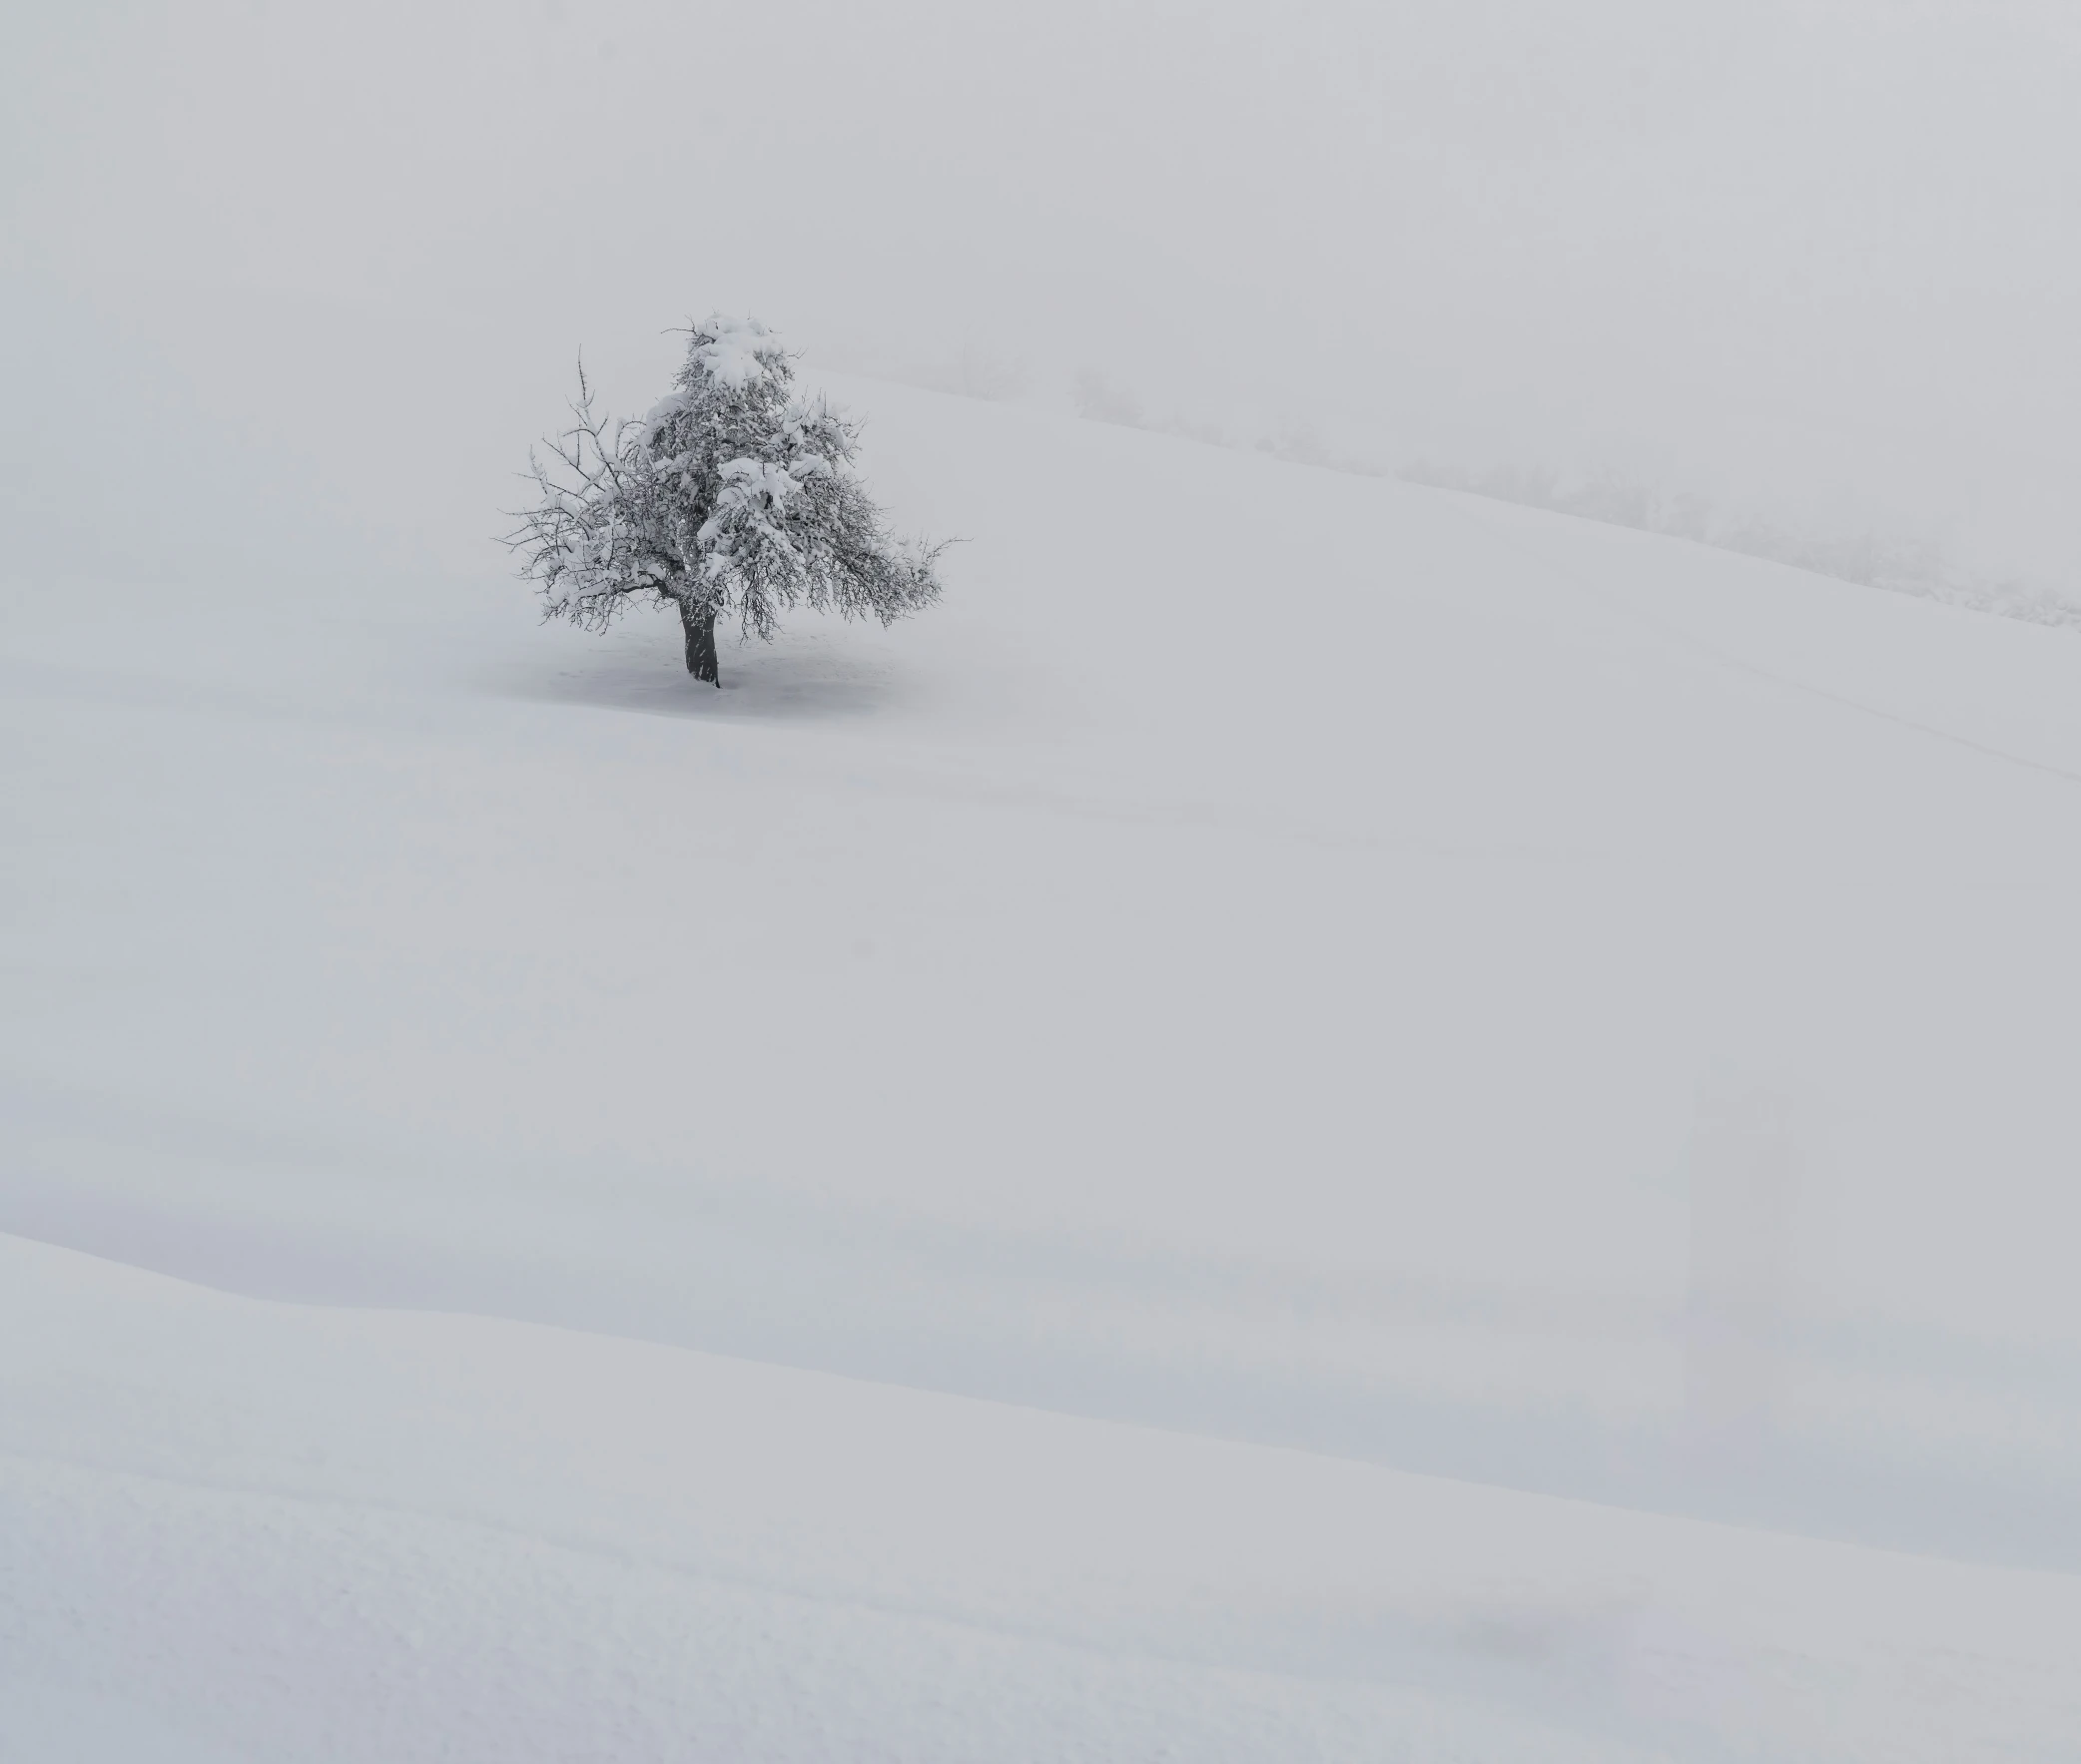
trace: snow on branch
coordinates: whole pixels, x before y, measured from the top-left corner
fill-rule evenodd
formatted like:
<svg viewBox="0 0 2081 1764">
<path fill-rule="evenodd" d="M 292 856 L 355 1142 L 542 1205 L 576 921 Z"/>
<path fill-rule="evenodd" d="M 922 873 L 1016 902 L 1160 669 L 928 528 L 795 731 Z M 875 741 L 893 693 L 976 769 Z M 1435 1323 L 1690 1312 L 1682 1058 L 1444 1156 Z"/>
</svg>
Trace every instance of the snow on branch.
<svg viewBox="0 0 2081 1764">
<path fill-rule="evenodd" d="M 597 413 L 581 361 L 572 424 L 529 457 L 536 499 L 505 538 L 541 594 L 546 616 L 601 630 L 632 601 L 677 606 L 688 626 L 690 668 L 696 626 L 711 632 L 717 617 L 735 617 L 747 636 L 773 637 L 782 613 L 798 605 L 889 622 L 935 601 L 942 590 L 934 566 L 942 548 L 897 540 L 853 469 L 858 427 L 822 399 L 796 395 L 792 362 L 775 333 L 755 319 L 716 315 L 690 327 L 688 351 L 672 390 L 639 419 L 610 422 Z"/>
</svg>

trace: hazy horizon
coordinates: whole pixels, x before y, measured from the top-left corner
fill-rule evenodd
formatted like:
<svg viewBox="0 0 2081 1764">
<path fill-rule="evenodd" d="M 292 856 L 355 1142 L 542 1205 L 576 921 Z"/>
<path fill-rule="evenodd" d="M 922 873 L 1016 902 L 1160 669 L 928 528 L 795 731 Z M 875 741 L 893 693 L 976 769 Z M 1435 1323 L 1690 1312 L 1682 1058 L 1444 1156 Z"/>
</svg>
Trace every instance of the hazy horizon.
<svg viewBox="0 0 2081 1764">
<path fill-rule="evenodd" d="M 672 359 L 667 327 L 709 308 L 756 311 L 823 365 L 954 384 L 979 364 L 997 388 L 1062 398 L 1079 375 L 1100 377 L 1147 414 L 1244 443 L 1296 431 L 1375 464 L 1593 472 L 1762 515 L 1799 531 L 1941 541 L 1977 567 L 2081 584 L 2066 498 L 2081 458 L 2067 413 L 2080 393 L 2081 126 L 2074 114 L 2081 22 L 2054 5 L 1529 5 L 972 8 L 912 2 L 761 13 L 717 6 L 368 7 L 326 17 L 251 6 L 103 6 L 11 21 L 6 278 L 33 419 L 14 440 L 16 478 L 69 429 L 118 382 L 165 382 L 131 424 L 163 442 L 205 417 L 243 435 L 298 433 L 318 478 L 340 477 L 329 449 L 389 437 L 399 513 L 355 518 L 478 534 L 512 449 L 555 418 L 579 346 L 623 401 L 646 396 Z M 29 498 L 31 526 L 70 516 L 64 488 Z M 400 511 L 442 469 L 441 516 Z M 470 433 L 443 468 L 425 435 Z"/>
</svg>

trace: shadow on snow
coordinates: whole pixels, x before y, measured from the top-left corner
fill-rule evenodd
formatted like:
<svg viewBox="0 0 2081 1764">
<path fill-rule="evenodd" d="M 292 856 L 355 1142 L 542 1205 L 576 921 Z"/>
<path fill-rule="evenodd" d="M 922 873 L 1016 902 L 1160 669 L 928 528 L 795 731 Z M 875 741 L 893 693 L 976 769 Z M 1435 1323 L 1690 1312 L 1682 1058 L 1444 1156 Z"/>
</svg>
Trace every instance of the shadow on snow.
<svg viewBox="0 0 2081 1764">
<path fill-rule="evenodd" d="M 601 637 L 580 637 L 553 656 L 502 667 L 481 685 L 498 696 L 702 720 L 819 721 L 873 716 L 902 696 L 900 673 L 885 658 L 864 653 L 858 635 L 835 622 L 826 630 L 815 625 L 784 631 L 773 644 L 720 637 L 721 689 L 695 681 L 685 670 L 677 625 L 620 625 Z"/>
</svg>

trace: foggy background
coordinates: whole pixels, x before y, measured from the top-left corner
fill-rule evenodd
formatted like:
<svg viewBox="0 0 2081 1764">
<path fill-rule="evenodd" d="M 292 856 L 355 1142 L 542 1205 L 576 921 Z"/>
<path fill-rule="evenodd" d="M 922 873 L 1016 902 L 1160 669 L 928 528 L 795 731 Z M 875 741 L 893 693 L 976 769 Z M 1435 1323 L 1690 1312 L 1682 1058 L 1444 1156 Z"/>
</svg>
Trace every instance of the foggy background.
<svg viewBox="0 0 2081 1764">
<path fill-rule="evenodd" d="M 213 621 L 241 594 L 342 609 L 488 594 L 522 628 L 535 609 L 496 544 L 529 440 L 558 423 L 581 346 L 611 409 L 647 406 L 679 359 L 670 327 L 711 308 L 758 313 L 825 368 L 1088 413 L 1350 464 L 1481 482 L 1591 480 L 1825 543 L 1942 548 L 1961 570 L 2081 597 L 2081 548 L 2071 527 L 2081 369 L 2081 14 L 2050 4 L 1857 4 L 843 5 L 15 6 L 0 37 L 0 376 L 9 391 L 0 496 L 13 594 L 209 581 Z M 1955 1332 L 1936 1344 L 1840 1334 L 1840 1362 L 1935 1363 L 1968 1393 L 1907 1391 L 1883 1425 L 1936 1458 L 2003 1455 L 2058 1487 L 2002 1512 L 2034 1559 L 2072 1560 L 2076 1299 L 2059 1205 L 2070 1190 L 2076 953 L 2053 814 L 1998 822 L 2049 830 L 2044 865 L 1929 814 L 1930 841 L 1827 879 L 1717 877 L 1707 905 L 1656 895 L 1711 961 L 1641 980 L 1638 1039 L 1604 1050 L 1669 1267 L 1686 1271 L 1685 1397 L 1702 1456 L 1719 1459 L 1777 1395 L 1792 1287 Z M 2006 753 L 2030 719 L 1965 670 L 1928 719 Z M 1689 995 L 1733 1028 L 1700 1089 L 1665 1024 Z M 1819 1102 L 1747 1062 L 1791 1044 L 1788 1065 L 1826 1070 Z M 2028 910 L 1997 893 L 2022 873 L 2050 879 Z M 1933 895 L 1951 882 L 1989 891 L 1962 909 Z M 1829 1522 L 1871 1497 L 1847 1476 Z M 1578 954 L 1537 923 L 1524 945 Z M 1277 584 L 1309 620 L 1308 580 Z M 1857 1414 L 1824 1388 L 1816 1413 Z"/>
<path fill-rule="evenodd" d="M 1586 476 L 1819 542 L 1941 547 L 1960 569 L 2081 596 L 2069 487 L 2080 474 L 2081 314 L 2081 16 L 2061 4 L 1477 0 L 1453 4 L 374 4 L 329 9 L 241 4 L 14 6 L 4 28 L 7 517 L 17 557 L 47 575 L 206 568 L 295 543 L 302 567 L 353 580 L 373 563 L 497 575 L 504 559 L 486 543 L 523 441 L 555 421 L 581 344 L 618 407 L 649 400 L 675 356 L 666 327 L 714 307 L 758 312 L 824 365 L 1068 407 L 1390 471 Z"/>
</svg>

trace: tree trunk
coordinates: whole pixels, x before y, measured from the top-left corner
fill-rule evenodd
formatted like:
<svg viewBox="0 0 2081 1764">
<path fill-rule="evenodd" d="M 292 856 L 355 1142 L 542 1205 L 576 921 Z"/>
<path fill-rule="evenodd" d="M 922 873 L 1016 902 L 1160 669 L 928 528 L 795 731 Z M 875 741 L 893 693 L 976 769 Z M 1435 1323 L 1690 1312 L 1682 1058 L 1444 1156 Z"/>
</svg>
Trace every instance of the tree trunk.
<svg viewBox="0 0 2081 1764">
<path fill-rule="evenodd" d="M 716 615 L 713 606 L 697 606 L 681 600 L 680 608 L 685 635 L 685 658 L 687 670 L 695 679 L 720 687 L 715 630 Z"/>
</svg>

